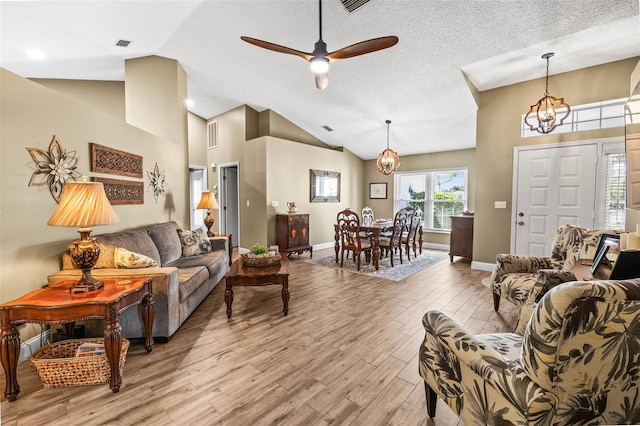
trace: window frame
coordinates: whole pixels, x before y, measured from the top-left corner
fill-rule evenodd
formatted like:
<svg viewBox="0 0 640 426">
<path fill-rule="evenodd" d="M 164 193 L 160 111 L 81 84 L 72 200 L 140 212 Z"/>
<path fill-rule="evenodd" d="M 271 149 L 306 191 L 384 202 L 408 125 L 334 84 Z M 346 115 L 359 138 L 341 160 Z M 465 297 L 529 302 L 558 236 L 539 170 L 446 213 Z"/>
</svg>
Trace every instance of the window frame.
<svg viewBox="0 0 640 426">
<path fill-rule="evenodd" d="M 435 228 L 433 221 L 434 214 L 426 211 L 433 212 L 434 210 L 436 201 L 434 196 L 436 183 L 436 175 L 444 173 L 464 173 L 464 200 L 451 200 L 451 202 L 463 201 L 463 211 L 468 208 L 469 190 L 468 184 L 469 176 L 469 167 L 452 167 L 450 168 L 445 168 L 422 170 L 403 172 L 396 172 L 394 175 L 394 212 L 406 206 L 410 202 L 423 202 L 425 207 L 423 211 L 423 228 L 425 232 L 444 233 L 450 233 L 451 228 Z M 401 192 L 401 178 L 405 176 L 414 176 L 416 175 L 424 177 L 425 191 L 425 199 L 414 199 L 410 200 L 400 198 Z M 426 197 L 428 193 L 431 197 Z"/>
</svg>

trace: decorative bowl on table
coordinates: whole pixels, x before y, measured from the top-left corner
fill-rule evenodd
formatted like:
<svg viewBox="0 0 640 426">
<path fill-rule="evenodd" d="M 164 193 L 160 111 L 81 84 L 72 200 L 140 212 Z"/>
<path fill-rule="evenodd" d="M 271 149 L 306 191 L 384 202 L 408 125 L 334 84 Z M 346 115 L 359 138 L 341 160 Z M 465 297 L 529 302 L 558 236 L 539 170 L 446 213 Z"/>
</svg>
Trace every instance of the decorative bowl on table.
<svg viewBox="0 0 640 426">
<path fill-rule="evenodd" d="M 241 260 L 244 266 L 257 267 L 263 267 L 276 265 L 280 263 L 281 256 L 277 253 L 273 251 L 268 251 L 270 252 L 257 254 L 251 252 L 247 253 L 241 255 Z"/>
</svg>

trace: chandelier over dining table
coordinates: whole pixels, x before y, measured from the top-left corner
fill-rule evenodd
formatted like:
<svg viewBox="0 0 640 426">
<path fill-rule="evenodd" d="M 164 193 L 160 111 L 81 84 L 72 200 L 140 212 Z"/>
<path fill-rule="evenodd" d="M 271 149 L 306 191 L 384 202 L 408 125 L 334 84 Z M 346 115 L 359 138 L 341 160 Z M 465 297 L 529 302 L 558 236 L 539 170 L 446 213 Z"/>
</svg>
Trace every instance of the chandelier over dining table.
<svg viewBox="0 0 640 426">
<path fill-rule="evenodd" d="M 389 148 L 389 130 L 391 122 L 390 120 L 386 120 L 387 128 L 387 148 L 383 151 L 382 151 L 378 157 L 376 164 L 379 172 L 385 175 L 389 175 L 395 172 L 398 168 L 400 164 L 400 158 L 397 153 L 397 152 Z"/>
</svg>

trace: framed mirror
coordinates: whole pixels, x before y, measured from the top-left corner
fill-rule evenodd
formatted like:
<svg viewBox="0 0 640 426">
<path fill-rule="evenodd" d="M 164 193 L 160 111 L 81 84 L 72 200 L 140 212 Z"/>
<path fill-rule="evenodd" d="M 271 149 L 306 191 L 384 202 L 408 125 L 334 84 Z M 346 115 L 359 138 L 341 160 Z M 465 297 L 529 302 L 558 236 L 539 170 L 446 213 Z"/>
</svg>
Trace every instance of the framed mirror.
<svg viewBox="0 0 640 426">
<path fill-rule="evenodd" d="M 335 172 L 310 169 L 310 202 L 314 203 L 325 202 L 340 202 L 340 172 Z"/>
</svg>

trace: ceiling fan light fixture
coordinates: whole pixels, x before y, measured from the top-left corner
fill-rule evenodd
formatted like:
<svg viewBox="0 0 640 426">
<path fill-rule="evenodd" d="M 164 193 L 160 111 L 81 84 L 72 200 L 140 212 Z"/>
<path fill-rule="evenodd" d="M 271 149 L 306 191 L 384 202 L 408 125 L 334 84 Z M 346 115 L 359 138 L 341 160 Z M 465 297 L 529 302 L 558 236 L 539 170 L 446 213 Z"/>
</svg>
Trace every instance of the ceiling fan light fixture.
<svg viewBox="0 0 640 426">
<path fill-rule="evenodd" d="M 376 165 L 379 172 L 385 175 L 389 175 L 395 172 L 398 168 L 400 164 L 400 158 L 396 151 L 389 148 L 389 126 L 391 122 L 390 120 L 386 120 L 387 128 L 387 147 L 384 151 L 380 153 L 376 162 Z"/>
<path fill-rule="evenodd" d="M 311 59 L 310 60 L 310 65 L 311 69 L 315 74 L 319 74 L 328 72 L 329 68 L 329 59 L 325 57 L 315 57 Z"/>
<path fill-rule="evenodd" d="M 546 84 L 545 95 L 535 104 L 531 106 L 529 111 L 525 117 L 525 123 L 532 131 L 536 131 L 543 134 L 551 133 L 558 125 L 562 125 L 564 120 L 570 115 L 570 106 L 564 102 L 564 98 L 558 98 L 549 95 L 548 87 L 549 73 L 549 59 L 554 55 L 553 51 L 542 55 L 542 59 L 546 59 Z"/>
</svg>

